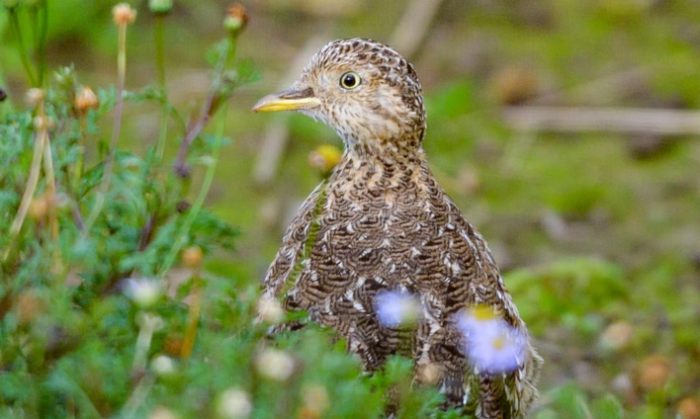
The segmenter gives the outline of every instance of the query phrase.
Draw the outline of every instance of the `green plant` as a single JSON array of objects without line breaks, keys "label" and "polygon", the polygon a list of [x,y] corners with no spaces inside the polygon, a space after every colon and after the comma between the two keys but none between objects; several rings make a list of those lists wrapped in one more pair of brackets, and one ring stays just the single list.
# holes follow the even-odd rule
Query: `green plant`
[{"label": "green plant", "polygon": [[[127,29],[136,14],[127,4],[116,5],[113,18],[119,29],[117,85],[93,91],[82,84],[74,67],[60,68],[47,82],[28,60],[24,60],[30,85],[40,86],[29,91],[30,109],[9,109],[0,119],[0,163],[6,168],[0,174],[0,417],[84,418],[107,417],[130,418],[178,413],[178,417],[268,418],[297,416],[310,419],[326,416],[352,418],[383,417],[387,394],[394,394],[401,418],[427,417],[441,401],[435,389],[411,389],[411,362],[400,357],[390,361],[385,371],[371,377],[362,374],[360,364],[326,331],[313,326],[300,333],[278,335],[273,343],[265,334],[269,325],[255,320],[257,290],[241,279],[217,277],[202,268],[202,259],[218,248],[233,249],[238,231],[205,209],[204,201],[211,186],[221,149],[225,144],[226,102],[237,87],[258,77],[248,64],[234,65],[235,44],[246,22],[243,8],[231,8],[226,20],[227,36],[211,50],[212,86],[197,118],[187,123],[168,100],[162,52],[157,53],[158,83],[135,92],[125,91]],[[158,138],[140,155],[120,145],[123,109],[140,104],[153,101],[162,108]],[[179,135],[181,139],[173,163],[168,160],[164,145]],[[159,8],[154,38],[162,51],[164,15]],[[108,137],[99,129],[111,115],[112,131]],[[199,182],[192,172],[199,167],[204,173]],[[214,119],[214,133],[207,132],[207,121]],[[26,4],[8,9],[14,16]],[[45,14],[45,2],[38,9]]]}]

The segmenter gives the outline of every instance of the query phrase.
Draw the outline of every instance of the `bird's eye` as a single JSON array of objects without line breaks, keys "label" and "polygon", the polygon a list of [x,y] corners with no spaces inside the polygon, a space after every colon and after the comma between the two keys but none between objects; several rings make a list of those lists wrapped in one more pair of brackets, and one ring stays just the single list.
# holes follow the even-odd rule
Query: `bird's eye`
[{"label": "bird's eye", "polygon": [[340,83],[341,87],[348,90],[353,89],[359,86],[361,82],[361,78],[357,73],[353,72],[346,72],[341,76]]}]

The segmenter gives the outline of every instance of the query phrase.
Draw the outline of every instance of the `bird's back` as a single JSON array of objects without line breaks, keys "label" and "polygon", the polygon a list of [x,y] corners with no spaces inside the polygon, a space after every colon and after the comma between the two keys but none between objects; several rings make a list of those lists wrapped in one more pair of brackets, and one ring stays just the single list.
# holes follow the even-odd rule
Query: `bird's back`
[{"label": "bird's back", "polygon": [[[522,368],[505,378],[473,374],[465,353],[463,338],[455,325],[455,315],[465,307],[483,305],[491,307],[511,326],[527,334],[483,239],[464,218],[452,201],[437,184],[421,155],[405,161],[379,157],[372,160],[351,158],[347,154],[328,182],[315,191],[305,203],[285,237],[283,245],[265,280],[266,292],[271,296],[282,297],[289,310],[307,310],[312,320],[333,328],[346,339],[350,351],[359,355],[369,370],[380,368],[387,356],[397,353],[412,356],[418,366],[430,364],[437,366],[439,373],[438,383],[446,394],[448,404],[454,406],[469,404],[469,392],[479,391],[481,401],[473,406],[483,418],[511,417],[505,411],[519,412],[535,395],[533,374],[539,369],[539,358],[529,346]],[[422,307],[422,320],[415,328],[389,327],[380,323],[376,313],[376,296],[383,291],[396,291],[418,296]],[[504,402],[512,403],[515,397],[516,409],[503,409]],[[510,385],[514,388],[508,392],[503,389]]]}]

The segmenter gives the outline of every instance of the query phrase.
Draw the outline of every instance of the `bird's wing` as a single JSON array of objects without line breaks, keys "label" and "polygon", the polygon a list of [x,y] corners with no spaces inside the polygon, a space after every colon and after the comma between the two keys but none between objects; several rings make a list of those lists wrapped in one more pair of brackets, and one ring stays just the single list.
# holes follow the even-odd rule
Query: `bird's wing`
[{"label": "bird's wing", "polygon": [[493,308],[507,323],[521,332],[526,338],[524,357],[516,371],[502,376],[494,376],[483,373],[472,379],[472,392],[478,388],[480,417],[491,418],[501,417],[505,408],[511,413],[503,417],[519,418],[526,416],[530,406],[537,396],[536,385],[543,360],[530,344],[527,330],[509,293],[506,288],[495,261],[485,240],[470,223],[466,221],[453,201],[443,192],[442,197],[443,205],[440,217],[446,217],[445,224],[446,242],[441,244],[448,249],[445,260],[458,261],[459,272],[454,272],[454,292],[447,292],[444,296],[447,313],[454,313],[456,309],[449,304],[458,304],[457,310],[467,304],[484,304]]},{"label": "bird's wing", "polygon": [[303,203],[283,237],[282,244],[275,258],[271,264],[263,281],[264,295],[270,297],[277,297],[284,292],[285,286],[292,277],[294,272],[298,269],[309,241],[309,235],[314,233],[314,225],[325,194],[326,183],[322,182]]}]

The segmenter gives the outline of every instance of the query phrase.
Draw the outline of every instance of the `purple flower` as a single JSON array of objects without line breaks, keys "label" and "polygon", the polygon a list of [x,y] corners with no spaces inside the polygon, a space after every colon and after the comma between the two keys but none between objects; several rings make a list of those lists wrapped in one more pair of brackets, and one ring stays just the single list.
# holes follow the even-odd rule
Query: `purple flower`
[{"label": "purple flower", "polygon": [[381,291],[374,297],[374,304],[379,322],[382,326],[389,327],[396,327],[414,323],[420,318],[422,310],[420,302],[417,297],[407,292]]},{"label": "purple flower", "polygon": [[478,371],[493,374],[508,373],[518,369],[522,362],[527,338],[517,329],[510,326],[501,318],[496,316],[491,307],[479,306],[459,313],[457,320],[457,326],[464,337],[465,346],[469,361]]}]

